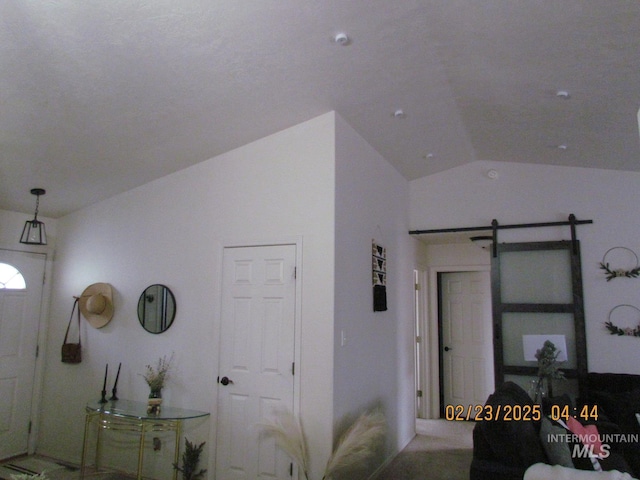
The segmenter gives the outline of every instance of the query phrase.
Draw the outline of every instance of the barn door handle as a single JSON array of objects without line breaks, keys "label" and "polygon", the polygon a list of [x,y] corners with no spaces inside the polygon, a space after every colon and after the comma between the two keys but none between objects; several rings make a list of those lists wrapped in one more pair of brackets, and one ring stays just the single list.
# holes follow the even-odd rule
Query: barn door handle
[{"label": "barn door handle", "polygon": [[220,383],[224,386],[231,384],[233,384],[233,381],[227,377],[225,376],[220,379],[219,378],[219,383]]},{"label": "barn door handle", "polygon": [[452,350],[452,348],[448,346],[445,346],[444,349],[445,352],[447,352],[451,350]]}]

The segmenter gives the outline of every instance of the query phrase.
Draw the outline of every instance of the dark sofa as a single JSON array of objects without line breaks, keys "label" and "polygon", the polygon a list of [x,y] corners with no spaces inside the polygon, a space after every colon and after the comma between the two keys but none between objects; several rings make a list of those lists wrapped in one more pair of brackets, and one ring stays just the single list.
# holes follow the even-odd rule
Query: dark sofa
[{"label": "dark sofa", "polygon": [[[608,421],[618,426],[620,433],[627,434],[626,440],[635,435],[640,438],[640,424],[635,414],[640,412],[640,375],[604,373],[588,373],[587,396],[584,403],[590,406],[597,405],[603,421]],[[625,459],[635,474],[636,478],[640,478],[640,442],[633,442],[625,441],[612,446],[622,452]]]},{"label": "dark sofa", "polygon": [[[543,443],[544,435],[540,436],[541,422],[528,420],[512,421],[477,421],[473,433],[473,458],[470,471],[470,480],[522,480],[526,469],[536,463],[556,463],[549,460],[548,450],[552,447]],[[640,434],[640,428],[634,414],[640,411],[640,375],[611,374],[607,373],[590,373],[588,379],[588,396],[580,401],[579,408],[583,403],[590,406],[598,405],[599,420],[590,422],[596,424],[600,434],[611,433]],[[617,470],[629,473],[640,479],[640,445],[626,441],[611,445],[611,455],[600,462],[605,470]],[[508,405],[533,406],[531,398],[522,388],[511,382],[504,382],[487,400],[486,405],[494,407]],[[588,469],[592,468],[589,459],[573,459],[573,468]],[[563,404],[572,401],[565,396],[551,401]],[[543,409],[548,412],[549,404]]]}]

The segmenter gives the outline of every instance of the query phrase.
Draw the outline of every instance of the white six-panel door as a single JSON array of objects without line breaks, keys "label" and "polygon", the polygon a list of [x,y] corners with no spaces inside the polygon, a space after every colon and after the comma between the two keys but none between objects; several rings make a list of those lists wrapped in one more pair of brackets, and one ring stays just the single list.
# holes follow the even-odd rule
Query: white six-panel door
[{"label": "white six-panel door", "polygon": [[36,360],[36,353],[45,264],[45,255],[4,250],[0,250],[0,262],[15,267],[25,279],[26,289],[12,289],[0,288],[0,459],[25,453],[28,449],[30,419]]},{"label": "white six-panel door", "polygon": [[458,272],[444,273],[441,280],[442,296],[442,344],[444,405],[459,405],[466,406],[483,405],[487,397],[494,389],[491,296],[490,272],[479,271],[477,272]]},{"label": "white six-panel door", "polygon": [[296,245],[269,246],[225,248],[223,262],[221,338],[219,344],[219,359],[216,470],[216,480],[290,479],[291,462],[285,454],[275,447],[273,440],[260,434],[259,424],[269,417],[274,407],[284,406],[293,411],[294,385],[294,340],[296,289],[295,277]]}]

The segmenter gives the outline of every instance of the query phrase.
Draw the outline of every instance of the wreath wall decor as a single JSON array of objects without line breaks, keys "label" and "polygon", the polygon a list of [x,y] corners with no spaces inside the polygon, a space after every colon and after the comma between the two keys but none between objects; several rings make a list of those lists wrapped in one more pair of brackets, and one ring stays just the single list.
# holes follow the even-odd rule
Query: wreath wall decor
[{"label": "wreath wall decor", "polygon": [[605,326],[611,335],[640,337],[640,319],[637,325],[633,328],[629,327],[623,328],[616,325],[612,322],[612,315],[615,310],[624,307],[628,307],[635,310],[640,318],[640,309],[632,305],[625,304],[621,304],[613,308],[609,313],[608,317],[608,321],[604,323]]},{"label": "wreath wall decor", "polygon": [[[616,277],[637,278],[640,274],[640,262],[636,253],[630,249],[625,247],[614,247],[606,251],[600,264],[600,269],[605,270],[606,280],[609,281]],[[635,267],[630,269],[618,268],[612,268],[606,258],[609,253],[616,249],[625,250],[631,253],[635,261]]]}]

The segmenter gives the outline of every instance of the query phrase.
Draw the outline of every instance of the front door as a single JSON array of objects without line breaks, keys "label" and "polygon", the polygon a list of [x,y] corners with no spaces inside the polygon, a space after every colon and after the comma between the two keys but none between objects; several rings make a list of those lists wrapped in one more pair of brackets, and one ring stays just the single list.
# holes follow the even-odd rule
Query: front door
[{"label": "front door", "polygon": [[443,410],[448,405],[462,405],[466,408],[475,405],[483,405],[489,394],[494,391],[493,357],[490,272],[478,271],[476,272],[453,272],[441,274],[441,293],[442,335],[441,349],[442,367]]},{"label": "front door", "polygon": [[277,245],[271,246],[225,248],[223,258],[222,309],[218,387],[218,424],[215,478],[219,480],[291,479],[291,463],[287,456],[276,448],[274,441],[260,434],[259,424],[267,419],[275,407],[285,406],[293,412],[294,384],[294,340],[296,289],[296,245]]},{"label": "front door", "polygon": [[36,354],[46,256],[42,254],[0,250],[0,459],[26,453],[28,449],[33,388],[36,362]]}]

